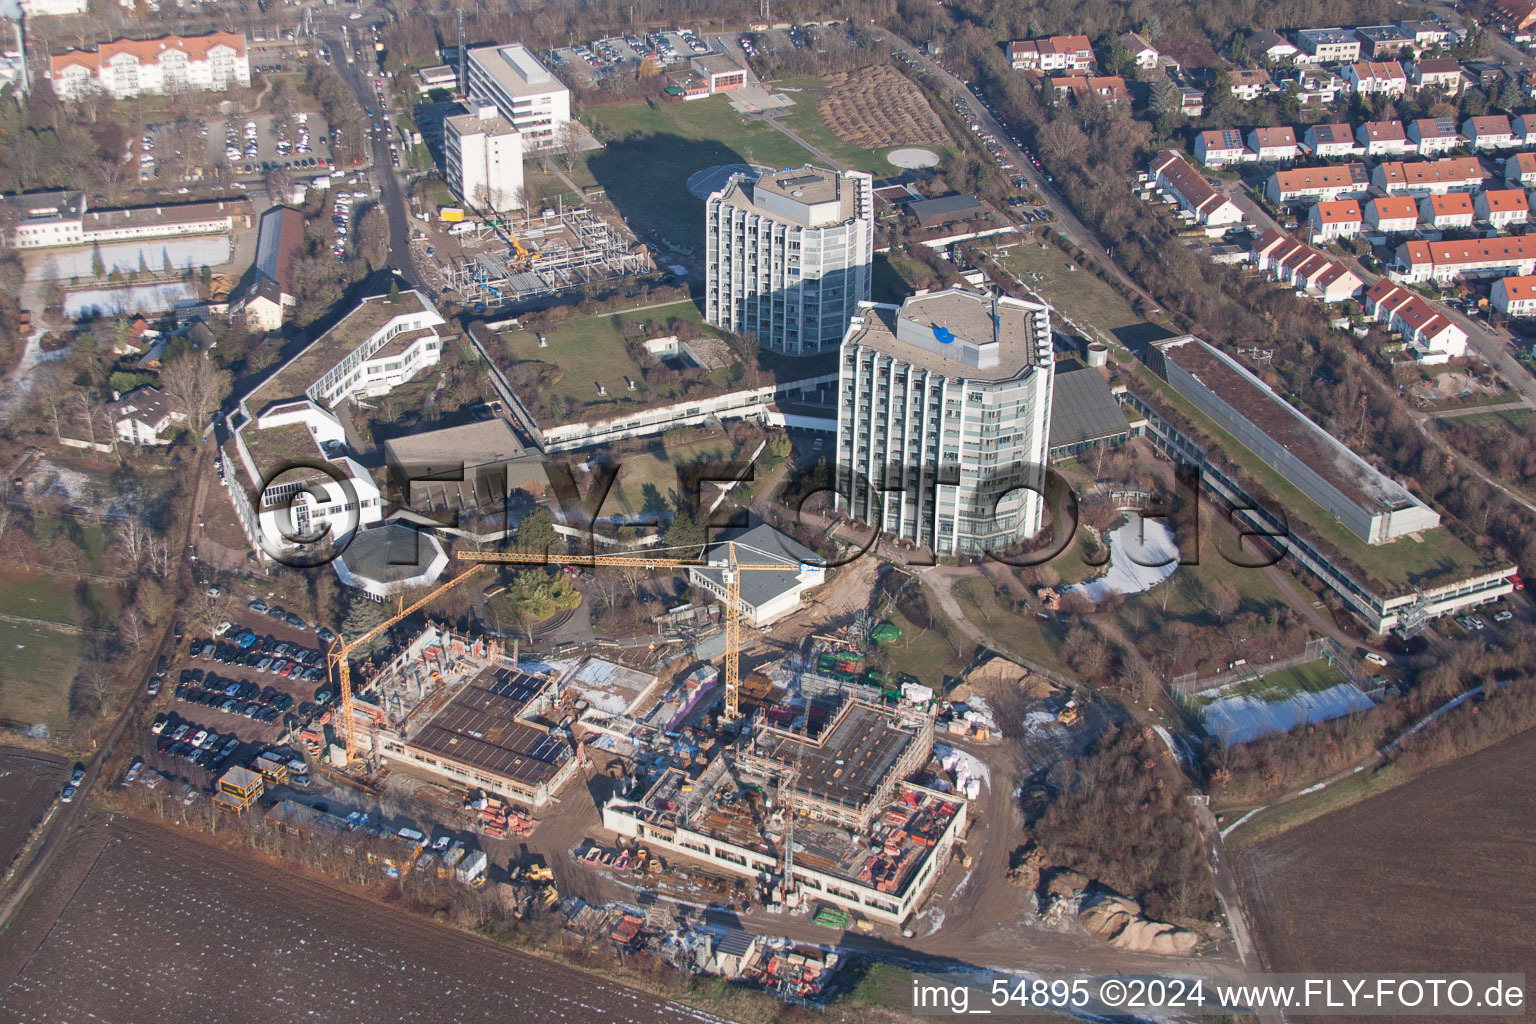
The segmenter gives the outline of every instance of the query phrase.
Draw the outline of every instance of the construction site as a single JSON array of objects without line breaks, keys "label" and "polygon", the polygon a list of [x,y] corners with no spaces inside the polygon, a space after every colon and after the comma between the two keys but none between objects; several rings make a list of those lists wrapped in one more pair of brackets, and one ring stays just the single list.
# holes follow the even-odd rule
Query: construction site
[{"label": "construction site", "polygon": [[434,245],[422,249],[427,262],[435,264],[448,292],[466,305],[495,306],[651,272],[655,268],[648,251],[630,235],[586,207],[559,207],[524,217],[463,218],[434,233]]}]

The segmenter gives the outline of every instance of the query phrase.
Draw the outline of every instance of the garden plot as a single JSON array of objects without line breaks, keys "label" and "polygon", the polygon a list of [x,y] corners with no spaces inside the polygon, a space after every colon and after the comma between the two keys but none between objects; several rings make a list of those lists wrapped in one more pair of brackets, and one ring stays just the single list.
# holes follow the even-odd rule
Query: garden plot
[{"label": "garden plot", "polygon": [[828,128],[847,143],[862,149],[919,145],[950,146],[952,141],[942,122],[919,90],[894,68],[879,66],[834,74],[828,80],[828,94],[818,103],[818,109]]}]

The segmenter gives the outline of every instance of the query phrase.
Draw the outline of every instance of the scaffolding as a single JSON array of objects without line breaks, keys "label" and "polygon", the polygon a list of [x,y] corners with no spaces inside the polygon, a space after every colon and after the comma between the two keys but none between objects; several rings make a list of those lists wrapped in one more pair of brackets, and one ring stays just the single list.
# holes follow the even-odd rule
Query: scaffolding
[{"label": "scaffolding", "polygon": [[655,267],[646,248],[585,207],[561,208],[521,220],[517,226],[495,220],[475,234],[462,239],[467,251],[478,242],[490,242],[488,251],[463,254],[442,267],[449,289],[458,292],[464,302],[497,305],[582,287],[589,283],[615,280],[651,272]]}]

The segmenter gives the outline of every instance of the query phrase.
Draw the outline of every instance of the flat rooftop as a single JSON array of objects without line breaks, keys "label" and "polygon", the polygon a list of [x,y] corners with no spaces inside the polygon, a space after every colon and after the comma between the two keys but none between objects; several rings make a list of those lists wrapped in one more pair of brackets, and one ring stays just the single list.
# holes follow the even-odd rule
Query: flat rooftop
[{"label": "flat rooftop", "polygon": [[383,443],[389,461],[429,474],[452,468],[469,468],[491,465],[524,456],[528,451],[505,420],[493,419],[391,438]]},{"label": "flat rooftop", "polygon": [[417,751],[449,758],[491,774],[505,777],[527,786],[536,786],[551,781],[572,755],[569,745],[562,739],[517,719],[528,703],[549,684],[547,680],[504,665],[486,668],[406,741]]},{"label": "flat rooftop", "polygon": [[514,96],[539,95],[559,91],[565,91],[566,87],[521,43],[470,48],[467,59],[483,69],[503,89]]},{"label": "flat rooftop", "polygon": [[1360,508],[1372,512],[1384,512],[1422,504],[1404,487],[1381,473],[1231,359],[1198,338],[1188,337],[1156,343],[1164,359],[1182,368],[1217,397],[1301,461]]},{"label": "flat rooftop", "polygon": [[[417,291],[402,291],[399,303],[390,303],[387,296],[372,296],[367,298],[254,389],[246,399],[251,413],[258,413],[270,402],[304,396],[307,389],[351,352],[380,330],[394,317],[432,311],[431,307]],[[403,332],[377,353],[375,357],[383,357],[392,349],[401,350],[413,340],[432,330]]]},{"label": "flat rooftop", "polygon": [[1129,427],[1123,411],[1111,392],[1102,374],[1096,369],[1079,366],[1071,369],[1058,368],[1053,385],[1049,443],[1052,449],[1127,432]]},{"label": "flat rooftop", "polygon": [[[1045,311],[1025,304],[1006,303],[967,292],[950,290],[907,299],[899,308],[885,304],[868,304],[859,310],[864,323],[847,340],[899,358],[918,368],[950,377],[989,381],[1009,381],[1036,364],[1037,354],[1034,319]],[[946,329],[959,337],[983,342],[995,338],[1000,348],[997,365],[982,369],[898,338],[898,318]]]},{"label": "flat rooftop", "polygon": [[811,699],[806,709],[808,720],[820,710],[834,725],[825,735],[799,735],[764,727],[753,740],[759,756],[788,765],[798,764],[798,774],[792,791],[818,801],[854,807],[866,804],[909,746],[919,740],[913,731],[900,727],[894,718],[844,695],[850,707],[838,718],[836,706],[828,706],[826,695]]},{"label": "flat rooftop", "polygon": [[444,124],[452,126],[460,136],[479,134],[486,134],[496,136],[518,132],[517,127],[498,113],[484,118],[474,111],[451,116],[444,119]]},{"label": "flat rooftop", "polygon": [[115,209],[87,210],[83,219],[85,231],[109,230],[145,226],[171,226],[231,217],[249,218],[253,212],[251,200],[242,198],[202,202]]},{"label": "flat rooftop", "polygon": [[812,223],[819,228],[853,219],[856,213],[856,192],[851,183],[845,183],[839,172],[808,165],[802,167],[766,173],[753,182],[744,176],[729,182],[722,191],[722,202],[780,223],[807,226],[808,222],[764,205],[765,197],[777,197],[805,207],[814,207],[835,202],[839,204],[836,216],[831,217],[819,212]]}]

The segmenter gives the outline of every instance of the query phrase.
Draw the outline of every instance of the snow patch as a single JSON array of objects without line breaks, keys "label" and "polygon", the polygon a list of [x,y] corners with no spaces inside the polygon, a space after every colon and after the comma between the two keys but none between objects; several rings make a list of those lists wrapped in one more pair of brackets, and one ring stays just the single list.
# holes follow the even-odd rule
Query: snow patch
[{"label": "snow patch", "polygon": [[1213,702],[1204,709],[1205,728],[1224,746],[1249,742],[1267,735],[1284,733],[1302,724],[1313,724],[1345,716],[1372,707],[1374,703],[1358,687],[1349,683],[1341,683],[1322,692],[1298,692],[1283,700],[1267,701],[1252,695],[1233,696]]},{"label": "snow patch", "polygon": [[1105,572],[1090,580],[1066,588],[1065,593],[1080,593],[1096,603],[1113,594],[1128,595],[1147,591],[1168,578],[1177,569],[1179,553],[1172,530],[1161,520],[1145,520],[1134,512],[1127,514],[1127,520],[1109,534],[1110,561]]}]

